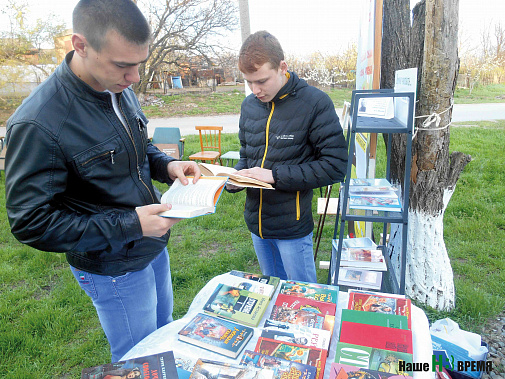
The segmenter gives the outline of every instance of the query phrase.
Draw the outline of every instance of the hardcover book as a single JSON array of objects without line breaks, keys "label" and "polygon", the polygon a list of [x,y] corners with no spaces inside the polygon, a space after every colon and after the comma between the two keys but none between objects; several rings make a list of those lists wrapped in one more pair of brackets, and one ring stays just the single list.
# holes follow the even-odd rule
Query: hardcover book
[{"label": "hardcover book", "polygon": [[330,368],[329,379],[345,379],[352,378],[375,379],[383,379],[387,378],[392,379],[410,379],[413,377],[406,375],[398,375],[367,369],[354,366],[340,364],[333,362]]},{"label": "hardcover book", "polygon": [[271,356],[301,363],[316,367],[317,371],[316,377],[319,379],[323,378],[327,354],[326,350],[319,349],[302,345],[295,344],[259,337],[257,344],[254,351],[263,354]]},{"label": "hardcover book", "polygon": [[379,349],[371,347],[338,342],[336,348],[335,362],[341,364],[356,366],[362,368],[374,370],[396,375],[402,375],[406,374],[412,376],[414,372],[410,371],[400,371],[399,364],[400,361],[404,361],[408,367],[412,367],[412,354],[388,350]]},{"label": "hardcover book", "polygon": [[352,287],[356,287],[372,289],[380,289],[382,282],[382,272],[376,271],[363,270],[355,268],[345,267],[339,267],[339,273],[338,284]]},{"label": "hardcover book", "polygon": [[203,308],[206,313],[234,321],[248,326],[257,327],[269,303],[269,297],[267,296],[230,286],[220,283],[205,304]]},{"label": "hardcover book", "polygon": [[389,187],[392,185],[391,184],[387,179],[383,178],[351,178],[350,181],[350,186],[384,186]]},{"label": "hardcover book", "polygon": [[159,213],[160,216],[171,218],[190,218],[215,213],[217,203],[226,184],[227,178],[219,177],[202,177],[195,183],[192,182],[192,177],[188,177],[188,185],[183,185],[178,178],[173,183],[169,190],[164,193],[161,199],[161,204],[171,204],[172,208],[170,210]]},{"label": "hardcover book", "polygon": [[233,270],[229,272],[232,275],[248,279],[255,281],[259,281],[260,283],[264,283],[269,284],[274,286],[274,289],[276,289],[280,282],[280,278],[277,277],[258,274],[240,271],[236,270]]},{"label": "hardcover book", "polygon": [[336,311],[336,304],[328,302],[323,302],[304,297],[300,297],[283,294],[279,293],[276,298],[274,304],[279,307],[283,307],[293,309],[309,311],[314,313],[326,315],[330,315],[334,316]]},{"label": "hardcover book", "polygon": [[[342,247],[340,266],[345,267],[353,267],[361,269],[369,270],[386,271],[387,269],[385,259],[380,249],[360,248],[350,248]],[[336,251],[338,248],[338,241],[334,240],[331,242]]]},{"label": "hardcover book", "polygon": [[[375,249],[378,247],[377,246],[370,238],[366,237],[363,237],[359,238],[344,238],[342,244],[343,248],[368,248]],[[338,248],[338,240],[333,240],[333,245],[334,245],[337,250]]]},{"label": "hardcover book", "polygon": [[349,200],[348,204],[351,209],[375,210],[380,211],[401,212],[401,205],[397,197],[396,198],[373,196],[349,196]]},{"label": "hardcover book", "polygon": [[378,197],[397,198],[396,188],[391,186],[363,186],[349,186],[349,196],[369,196]]},{"label": "hardcover book", "polygon": [[392,328],[346,321],[342,321],[339,339],[340,342],[364,346],[368,346],[380,349],[389,350],[413,354],[412,336],[412,332],[408,330]]},{"label": "hardcover book", "polygon": [[296,324],[273,322],[266,320],[265,322],[265,326],[262,330],[261,337],[269,338],[275,340],[305,345],[328,350],[331,342],[331,332],[327,330],[311,328]]},{"label": "hardcover book", "polygon": [[250,366],[246,366],[214,361],[206,359],[198,359],[198,360],[193,369],[190,379],[205,379],[203,378],[212,379],[222,378],[231,379],[274,379],[274,374],[273,370],[267,369],[260,369]]},{"label": "hardcover book", "polygon": [[246,345],[254,333],[253,328],[245,326],[226,320],[210,316],[199,312],[185,327],[178,332],[178,336],[179,340],[195,345],[232,358],[236,358]]},{"label": "hardcover book", "polygon": [[288,280],[281,284],[281,287],[278,293],[293,296],[302,297],[324,302],[337,303],[338,299],[338,293],[339,289],[338,286],[322,285],[312,283],[297,281]]},{"label": "hardcover book", "polygon": [[346,309],[342,309],[341,317],[341,321],[346,321],[379,326],[408,330],[408,319],[406,316],[393,314],[388,314],[376,312],[365,312],[354,310]]},{"label": "hardcover book", "polygon": [[408,320],[408,329],[411,329],[411,300],[396,296],[398,295],[377,293],[369,292],[349,291],[349,300],[347,308],[360,311],[385,313],[388,314],[394,314],[406,316]]},{"label": "hardcover book", "polygon": [[[282,322],[301,325],[312,328],[328,330],[332,333],[333,331],[335,316],[319,314],[304,310],[296,310],[284,307],[281,307],[274,305],[270,314],[267,320],[274,322]],[[268,325],[266,321],[264,325]]]},{"label": "hardcover book", "polygon": [[233,275],[225,275],[220,278],[220,282],[224,284],[253,292],[265,295],[271,299],[275,292],[275,288],[273,285]]},{"label": "hardcover book", "polygon": [[172,379],[178,377],[174,356],[172,351],[165,352],[127,360],[95,366],[83,369],[81,373],[81,379],[90,379],[110,377],[132,377],[144,379],[156,377],[162,379]]},{"label": "hardcover book", "polygon": [[316,379],[317,368],[312,366],[293,361],[258,353],[250,350],[246,350],[241,359],[240,364],[243,365],[250,366],[261,369],[269,369],[273,371],[275,379]]}]

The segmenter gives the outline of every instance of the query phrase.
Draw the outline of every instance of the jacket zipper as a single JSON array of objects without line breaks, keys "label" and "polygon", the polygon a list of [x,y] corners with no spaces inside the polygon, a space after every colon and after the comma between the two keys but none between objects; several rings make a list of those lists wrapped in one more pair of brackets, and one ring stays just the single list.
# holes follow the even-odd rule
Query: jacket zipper
[{"label": "jacket zipper", "polygon": [[[275,107],[275,103],[271,102],[272,107],[271,110],[270,114],[267,121],[266,130],[265,151],[263,156],[261,166],[259,167],[263,168],[267,153],[268,149],[269,139],[269,130],[271,119],[272,118]],[[264,239],[263,238],[262,231],[262,211],[263,193],[263,189],[260,189],[260,197],[259,212],[258,216],[259,218],[258,223],[260,238]]]},{"label": "jacket zipper", "polygon": [[115,150],[110,150],[110,151],[103,153],[97,156],[91,158],[84,162],[83,162],[82,166],[84,166],[97,159],[101,158],[105,156],[110,155],[112,164],[115,164],[114,156]]},{"label": "jacket zipper", "polygon": [[145,187],[150,195],[153,203],[156,203],[155,198],[147,185],[144,181],[141,174],[141,169],[139,163],[139,161],[138,152],[132,136],[133,136],[133,133],[131,127],[128,122],[128,120],[125,115],[122,109],[120,101],[121,95],[122,94],[119,94],[118,103],[119,108],[128,127],[128,134],[134,148],[136,157],[137,167],[137,172],[139,180]]}]

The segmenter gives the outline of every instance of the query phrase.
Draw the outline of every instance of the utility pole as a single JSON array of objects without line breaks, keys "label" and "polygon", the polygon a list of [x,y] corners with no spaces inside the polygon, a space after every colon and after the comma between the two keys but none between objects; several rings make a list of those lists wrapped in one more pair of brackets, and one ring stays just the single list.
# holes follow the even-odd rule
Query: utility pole
[{"label": "utility pole", "polygon": [[[248,0],[239,0],[240,26],[241,24],[241,39],[243,43],[251,33],[250,28],[250,24],[249,9]],[[245,82],[244,84],[245,92],[245,96],[248,96],[251,92],[249,87]]]}]

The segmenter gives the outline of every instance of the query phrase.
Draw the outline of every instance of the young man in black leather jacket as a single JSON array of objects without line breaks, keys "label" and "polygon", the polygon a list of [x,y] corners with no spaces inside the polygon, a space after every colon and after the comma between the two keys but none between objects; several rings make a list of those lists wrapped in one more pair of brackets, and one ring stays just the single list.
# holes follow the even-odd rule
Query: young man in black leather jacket
[{"label": "young man in black leather jacket", "polygon": [[50,77],[33,91],[8,121],[6,137],[8,148],[6,160],[6,207],[12,232],[18,240],[40,250],[65,253],[74,276],[92,300],[111,347],[112,361],[117,361],[138,342],[158,328],[172,321],[173,298],[169,259],[166,247],[171,226],[180,220],[161,217],[157,214],[170,207],[159,203],[159,193],[153,185],[152,179],[170,184],[177,178],[187,185],[186,175],[194,175],[194,181],[198,180],[200,172],[195,163],[174,160],[158,150],[147,140],[147,121],[130,85],[139,81],[138,65],[147,59],[151,32],[146,20],[132,0],[81,0],[74,9],[72,42],[74,49]]}]

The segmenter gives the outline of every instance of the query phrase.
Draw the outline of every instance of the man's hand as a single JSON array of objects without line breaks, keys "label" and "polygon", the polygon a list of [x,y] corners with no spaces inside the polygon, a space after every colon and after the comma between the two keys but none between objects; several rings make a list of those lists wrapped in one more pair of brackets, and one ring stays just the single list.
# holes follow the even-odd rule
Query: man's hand
[{"label": "man's hand", "polygon": [[182,219],[176,218],[166,218],[157,215],[160,213],[171,209],[171,205],[165,204],[151,204],[145,206],[137,207],[136,209],[140,222],[142,228],[143,236],[148,237],[160,237],[166,234],[172,226]]},{"label": "man's hand", "polygon": [[275,182],[271,170],[258,167],[252,167],[254,168],[247,169],[243,169],[239,171],[235,172],[235,174],[256,179],[267,183],[274,184]]},{"label": "man's hand", "polygon": [[197,182],[201,175],[200,170],[196,162],[188,161],[171,161],[167,166],[168,173],[171,180],[179,179],[183,185],[187,185],[188,183],[187,175],[191,175],[194,176],[193,180],[193,184]]}]

